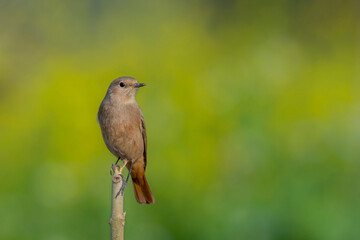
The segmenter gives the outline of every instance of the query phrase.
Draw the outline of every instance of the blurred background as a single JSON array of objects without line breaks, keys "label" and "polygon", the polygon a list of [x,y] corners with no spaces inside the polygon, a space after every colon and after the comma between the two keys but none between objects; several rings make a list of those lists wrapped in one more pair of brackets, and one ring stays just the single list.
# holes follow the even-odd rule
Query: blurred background
[{"label": "blurred background", "polygon": [[149,85],[138,92],[137,100],[142,109],[147,124],[148,142],[148,158],[147,177],[156,199],[156,205],[145,206],[136,203],[131,184],[125,191],[126,226],[124,239],[360,239],[360,123],[360,64],[359,3],[355,1],[153,1],[49,1],[1,0],[0,8],[0,239],[70,240],[75,239],[109,239],[111,185],[110,166],[116,159],[105,147],[96,118],[98,108],[111,81],[120,76],[131,76]]}]

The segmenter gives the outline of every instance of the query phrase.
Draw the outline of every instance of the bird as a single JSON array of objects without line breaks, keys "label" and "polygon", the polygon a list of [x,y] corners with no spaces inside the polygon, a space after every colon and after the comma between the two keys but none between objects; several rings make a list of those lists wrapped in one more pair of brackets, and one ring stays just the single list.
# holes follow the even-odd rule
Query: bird
[{"label": "bird", "polygon": [[112,81],[103,100],[100,105],[97,117],[105,144],[110,152],[117,158],[116,165],[120,159],[124,163],[120,170],[121,173],[126,165],[129,172],[126,180],[119,192],[124,190],[130,174],[131,175],[136,201],[141,204],[154,204],[155,200],[145,176],[145,171],[147,164],[147,136],[144,118],[141,110],[136,101],[136,95],[140,87],[146,86],[146,84],[138,82],[135,78],[129,77],[120,77]]}]

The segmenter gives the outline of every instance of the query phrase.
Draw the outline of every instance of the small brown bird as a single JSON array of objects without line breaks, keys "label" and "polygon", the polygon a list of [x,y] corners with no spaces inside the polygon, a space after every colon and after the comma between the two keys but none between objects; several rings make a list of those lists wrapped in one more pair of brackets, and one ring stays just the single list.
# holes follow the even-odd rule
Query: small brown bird
[{"label": "small brown bird", "polygon": [[[135,79],[131,77],[121,77],[116,79],[111,83],[103,100],[100,106],[98,114],[98,121],[100,125],[104,141],[110,152],[118,158],[116,163],[121,159],[124,163],[120,171],[121,172],[126,165],[132,178],[136,200],[142,204],[153,204],[155,201],[145,176],[145,170],[147,163],[147,138],[145,124],[141,110],[138,105],[135,98],[137,90],[146,84],[140,83]],[[126,178],[126,184],[129,176]]]}]

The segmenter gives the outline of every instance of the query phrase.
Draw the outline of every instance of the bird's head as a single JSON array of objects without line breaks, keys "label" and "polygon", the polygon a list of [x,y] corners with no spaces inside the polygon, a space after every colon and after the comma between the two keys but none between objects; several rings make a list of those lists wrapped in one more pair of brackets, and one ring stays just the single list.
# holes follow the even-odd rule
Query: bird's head
[{"label": "bird's head", "polygon": [[135,97],[137,92],[140,87],[146,86],[147,85],[143,83],[139,83],[135,78],[129,77],[120,77],[116,79],[110,84],[107,94],[108,95],[112,96],[111,97],[115,96],[116,98],[120,99],[124,102],[129,102],[127,101],[135,100]]}]

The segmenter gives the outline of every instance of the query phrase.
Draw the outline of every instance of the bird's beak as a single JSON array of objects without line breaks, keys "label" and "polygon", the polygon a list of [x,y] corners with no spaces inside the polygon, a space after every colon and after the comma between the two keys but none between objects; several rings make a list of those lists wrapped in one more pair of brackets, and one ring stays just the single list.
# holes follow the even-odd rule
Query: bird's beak
[{"label": "bird's beak", "polygon": [[147,85],[144,83],[138,83],[137,84],[136,83],[134,87],[136,88],[139,88]]}]

